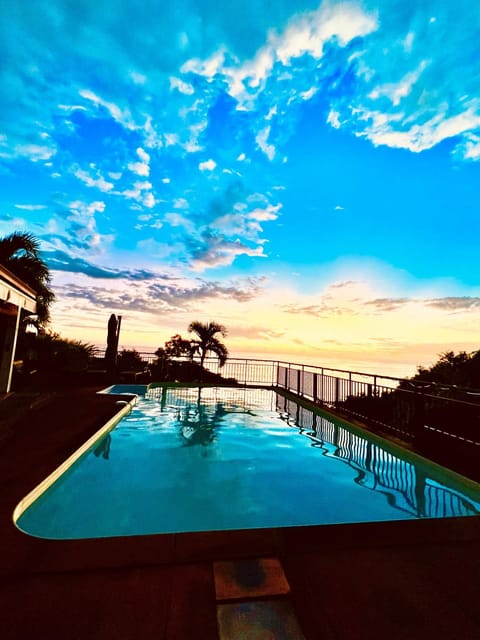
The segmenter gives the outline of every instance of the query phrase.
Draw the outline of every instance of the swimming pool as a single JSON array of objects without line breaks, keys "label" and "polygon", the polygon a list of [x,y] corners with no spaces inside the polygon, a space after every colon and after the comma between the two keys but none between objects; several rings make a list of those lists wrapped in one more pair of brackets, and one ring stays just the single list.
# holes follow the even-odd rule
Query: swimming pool
[{"label": "swimming pool", "polygon": [[147,390],[130,412],[22,512],[17,508],[16,525],[30,535],[52,539],[72,539],[182,532],[244,529],[478,515],[480,511],[479,486],[332,417],[306,408],[268,389],[159,387]]}]

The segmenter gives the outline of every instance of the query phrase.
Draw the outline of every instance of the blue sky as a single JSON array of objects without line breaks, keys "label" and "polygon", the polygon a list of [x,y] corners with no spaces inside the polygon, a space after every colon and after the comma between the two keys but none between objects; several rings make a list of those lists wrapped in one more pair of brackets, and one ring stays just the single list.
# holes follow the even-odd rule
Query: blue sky
[{"label": "blue sky", "polygon": [[0,8],[0,183],[0,235],[25,229],[39,236],[56,292],[52,329],[102,345],[109,313],[121,313],[123,346],[154,349],[176,332],[185,332],[191,319],[222,321],[229,329],[228,345],[233,354],[253,354],[407,373],[447,349],[477,349],[480,314],[478,267],[480,156],[480,13],[473,1],[281,2],[178,2],[169,6],[156,2],[78,2],[20,3],[8,0]]}]

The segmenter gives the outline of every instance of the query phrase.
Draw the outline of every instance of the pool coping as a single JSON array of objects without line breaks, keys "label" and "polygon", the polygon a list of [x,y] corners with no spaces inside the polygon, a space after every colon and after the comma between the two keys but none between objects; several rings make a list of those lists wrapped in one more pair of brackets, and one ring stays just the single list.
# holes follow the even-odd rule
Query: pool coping
[{"label": "pool coping", "polygon": [[117,400],[117,404],[124,404],[124,406],[97,431],[91,436],[72,454],[41,482],[37,485],[18,503],[13,512],[12,517],[15,526],[23,533],[27,535],[31,535],[20,528],[17,523],[22,514],[52,485],[71,467],[86,453],[95,446],[97,442],[114,428],[123,417],[131,411],[137,400],[136,396],[129,400]]}]

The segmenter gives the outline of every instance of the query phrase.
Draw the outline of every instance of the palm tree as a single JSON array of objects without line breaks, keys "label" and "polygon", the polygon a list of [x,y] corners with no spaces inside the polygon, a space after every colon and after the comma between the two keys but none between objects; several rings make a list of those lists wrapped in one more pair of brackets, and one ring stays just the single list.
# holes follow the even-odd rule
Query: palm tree
[{"label": "palm tree", "polygon": [[40,244],[37,238],[28,232],[14,232],[0,240],[0,264],[10,271],[28,285],[36,292],[37,312],[37,319],[36,324],[38,328],[43,328],[50,320],[49,308],[55,297],[53,292],[50,288],[50,275],[48,267],[40,258]]},{"label": "palm tree", "polygon": [[188,326],[188,331],[197,335],[199,340],[192,340],[193,347],[200,353],[200,364],[203,368],[205,358],[208,352],[214,353],[219,359],[219,366],[223,368],[228,356],[228,352],[227,347],[214,335],[220,333],[224,338],[227,334],[227,329],[222,325],[215,322],[210,322],[206,324],[199,321],[194,321]]}]

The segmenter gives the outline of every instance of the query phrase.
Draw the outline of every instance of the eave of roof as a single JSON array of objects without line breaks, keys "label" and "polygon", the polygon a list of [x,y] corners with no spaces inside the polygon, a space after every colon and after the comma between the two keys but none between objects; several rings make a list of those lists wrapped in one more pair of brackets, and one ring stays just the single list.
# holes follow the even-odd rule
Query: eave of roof
[{"label": "eave of roof", "polygon": [[7,302],[26,309],[32,313],[36,313],[36,292],[29,286],[14,274],[0,264],[0,300]]}]

